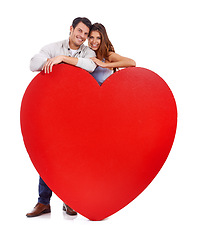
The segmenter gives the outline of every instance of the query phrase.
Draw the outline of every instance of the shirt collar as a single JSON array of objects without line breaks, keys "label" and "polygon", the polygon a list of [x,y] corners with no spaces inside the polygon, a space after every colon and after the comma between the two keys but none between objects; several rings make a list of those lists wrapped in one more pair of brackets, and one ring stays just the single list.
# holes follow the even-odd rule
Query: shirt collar
[{"label": "shirt collar", "polygon": [[[65,46],[68,51],[70,50],[69,44],[69,40],[68,38],[65,42]],[[78,54],[79,53],[82,51],[84,44],[82,44],[77,50]]]}]

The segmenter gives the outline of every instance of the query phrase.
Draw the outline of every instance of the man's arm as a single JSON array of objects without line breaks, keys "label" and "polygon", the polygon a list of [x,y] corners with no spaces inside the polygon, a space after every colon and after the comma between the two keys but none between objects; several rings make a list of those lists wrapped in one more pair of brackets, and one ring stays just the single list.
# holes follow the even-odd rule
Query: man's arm
[{"label": "man's arm", "polygon": [[54,46],[51,44],[49,45],[48,45],[42,48],[40,52],[38,54],[34,55],[30,62],[30,70],[33,71],[41,71],[43,67],[47,60],[51,58],[52,57],[51,52],[51,48]]},{"label": "man's arm", "polygon": [[45,73],[49,73],[52,72],[52,69],[54,65],[61,63],[65,63],[79,67],[89,72],[93,72],[95,70],[96,66],[96,65],[90,58],[94,56],[96,56],[94,51],[93,51],[87,47],[87,48],[83,56],[81,57],[71,57],[63,55],[62,55],[47,59],[47,60],[43,66],[42,69]]},{"label": "man's arm", "polygon": [[95,70],[96,66],[96,65],[92,60],[87,58],[82,58],[70,57],[63,55],[61,55],[56,57],[48,59],[47,59],[46,63],[43,65],[42,70],[45,72],[43,73],[48,73],[52,72],[52,69],[54,65],[61,63],[65,63],[79,67],[83,69],[84,69],[89,72],[93,72]]},{"label": "man's arm", "polygon": [[49,73],[52,72],[52,66],[61,63],[65,63],[73,65],[81,68],[84,69],[89,72],[93,72],[96,68],[96,64],[89,58],[93,57],[97,56],[96,55],[94,51],[87,47],[83,49],[81,54],[80,57],[71,57],[64,55],[59,55],[55,54],[57,46],[55,45],[60,43],[54,43],[46,46],[42,48],[40,52],[33,57],[30,62],[30,70],[33,71],[40,71],[44,70],[45,73]]}]

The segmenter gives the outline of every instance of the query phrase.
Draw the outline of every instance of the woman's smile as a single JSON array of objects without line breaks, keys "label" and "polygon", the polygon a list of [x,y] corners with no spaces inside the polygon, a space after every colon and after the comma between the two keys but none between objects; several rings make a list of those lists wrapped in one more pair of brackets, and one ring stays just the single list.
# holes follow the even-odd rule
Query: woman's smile
[{"label": "woman's smile", "polygon": [[101,43],[101,37],[99,32],[97,31],[92,31],[89,37],[88,42],[90,48],[95,51],[98,50],[99,47]]}]

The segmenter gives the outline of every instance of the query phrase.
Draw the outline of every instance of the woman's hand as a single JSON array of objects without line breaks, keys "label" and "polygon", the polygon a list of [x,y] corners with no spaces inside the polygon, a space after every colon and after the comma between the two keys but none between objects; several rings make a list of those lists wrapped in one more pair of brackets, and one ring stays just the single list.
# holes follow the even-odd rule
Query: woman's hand
[{"label": "woman's hand", "polygon": [[107,63],[103,62],[100,60],[94,57],[92,57],[91,60],[99,66],[103,68],[107,68]]}]

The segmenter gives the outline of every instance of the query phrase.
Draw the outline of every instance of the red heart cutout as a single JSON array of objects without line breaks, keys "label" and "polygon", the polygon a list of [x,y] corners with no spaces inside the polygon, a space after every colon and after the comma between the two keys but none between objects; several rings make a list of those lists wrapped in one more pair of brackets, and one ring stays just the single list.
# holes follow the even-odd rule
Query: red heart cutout
[{"label": "red heart cutout", "polygon": [[39,73],[32,81],[27,88],[22,101],[21,110],[21,128],[26,148],[35,167],[48,186],[67,204],[84,216],[92,220],[101,220],[115,213],[125,206],[138,196],[148,185],[152,181],[163,165],[171,149],[175,136],[177,121],[177,113],[176,104],[172,93],[167,85],[158,75],[151,71],[143,68],[126,68],[111,75],[100,87],[93,77],[87,71],[68,65],[62,64],[54,67],[53,72],[49,74]]}]

